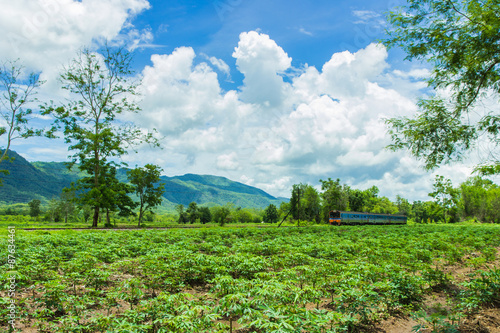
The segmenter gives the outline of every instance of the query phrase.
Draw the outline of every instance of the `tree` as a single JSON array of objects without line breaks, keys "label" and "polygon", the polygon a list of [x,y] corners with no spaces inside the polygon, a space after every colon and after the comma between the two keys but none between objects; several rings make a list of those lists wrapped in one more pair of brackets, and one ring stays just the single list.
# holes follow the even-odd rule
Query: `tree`
[{"label": "tree", "polygon": [[30,209],[30,213],[29,213],[31,217],[37,217],[40,215],[41,211],[40,204],[41,206],[41,201],[37,199],[32,199],[28,204]]},{"label": "tree", "polygon": [[231,212],[230,208],[226,205],[227,206],[217,206],[212,208],[212,215],[213,221],[217,223],[221,226],[223,226],[231,213]]},{"label": "tree", "polygon": [[197,203],[195,202],[191,202],[186,210],[187,217],[189,222],[192,224],[196,222],[196,220],[200,218],[200,216]]},{"label": "tree", "polygon": [[199,215],[200,221],[203,225],[212,221],[212,216],[209,208],[207,207],[199,207]]},{"label": "tree", "polygon": [[[34,129],[27,124],[33,118],[33,110],[27,107],[33,102],[37,100],[33,97],[37,94],[37,89],[44,83],[39,80],[39,74],[32,72],[25,76],[24,67],[18,63],[18,61],[4,63],[0,68],[0,89],[1,93],[0,100],[0,115],[3,119],[5,123],[5,127],[0,127],[0,136],[6,135],[6,144],[0,151],[0,163],[8,159],[8,152],[14,139],[27,138],[43,135],[44,131],[40,129]],[[8,170],[0,170],[1,173],[8,174]],[[48,131],[46,136],[51,137],[51,131]]]},{"label": "tree", "polygon": [[58,201],[57,210],[62,217],[64,217],[64,222],[67,223],[68,221],[68,217],[74,214],[76,210],[76,208],[74,202],[74,192],[70,191],[63,191],[60,196],[60,198]]},{"label": "tree", "polygon": [[448,211],[456,200],[457,193],[453,188],[451,180],[443,178],[443,176],[437,175],[435,179],[433,186],[434,191],[428,194],[433,197],[438,205],[442,207],[443,211],[443,221],[447,223],[447,213]]},{"label": "tree", "polygon": [[277,222],[279,218],[278,211],[275,205],[273,204],[271,204],[265,209],[264,214],[263,221],[266,223],[275,223]]},{"label": "tree", "polygon": [[292,190],[290,202],[290,206],[292,218],[296,220],[302,220],[319,221],[321,207],[320,202],[320,197],[318,192],[315,188],[310,185],[306,184],[295,184],[292,186]]},{"label": "tree", "polygon": [[248,223],[252,222],[253,218],[253,216],[251,212],[247,209],[240,209],[236,212],[237,218],[237,220],[241,223]]},{"label": "tree", "polygon": [[93,207],[93,227],[97,226],[99,219],[99,212],[111,200],[105,196],[114,191],[106,191],[107,176],[112,173],[107,172],[115,165],[110,159],[119,157],[127,152],[127,148],[145,142],[158,146],[158,141],[154,139],[152,133],[143,134],[141,130],[133,126],[119,123],[116,119],[118,115],[127,112],[138,112],[139,108],[131,99],[135,97],[138,83],[131,80],[131,54],[122,49],[113,50],[106,46],[102,53],[94,53],[87,49],[82,51],[77,58],[72,61],[61,76],[62,86],[76,97],[62,106],[44,105],[43,109],[45,114],[52,114],[55,118],[54,124],[63,130],[66,142],[70,144],[69,149],[75,151],[70,166],[78,162],[78,168],[89,175],[85,180],[79,183],[80,204],[87,204]]},{"label": "tree", "polygon": [[301,201],[301,207],[303,210],[303,214],[301,214],[301,218],[308,221],[314,221],[319,222],[320,220],[321,211],[320,196],[318,192],[314,187],[310,185],[305,185],[303,193],[303,197]]},{"label": "tree", "polygon": [[404,198],[399,195],[397,195],[396,198],[396,205],[398,208],[398,214],[404,215],[407,216],[411,215],[412,211],[412,206],[407,199]]},{"label": "tree", "polygon": [[184,212],[184,205],[180,204],[179,203],[176,207],[176,211],[178,212],[179,216],[178,223],[180,223],[184,224],[188,222],[188,218],[186,212]]},{"label": "tree", "polygon": [[323,218],[327,220],[330,211],[334,210],[349,211],[349,187],[346,185],[341,186],[339,178],[334,181],[330,178],[326,181],[320,179],[322,193],[320,195],[322,199],[323,207]]},{"label": "tree", "polygon": [[140,226],[142,222],[144,213],[152,208],[161,204],[162,200],[162,196],[165,191],[164,187],[164,183],[159,183],[162,170],[158,165],[147,164],[142,168],[137,168],[127,171],[127,175],[130,182],[132,184],[133,190],[139,199],[138,205],[139,209],[139,217],[138,226]]},{"label": "tree", "polygon": [[[461,159],[473,146],[479,137],[488,138],[493,147],[497,148],[500,141],[500,116],[497,107],[478,116],[470,117],[472,111],[481,102],[482,96],[493,95],[497,100],[500,89],[500,13],[500,9],[496,0],[408,0],[408,6],[388,15],[389,26],[388,31],[389,37],[383,42],[390,47],[399,46],[407,53],[407,60],[418,59],[429,61],[433,67],[432,77],[428,80],[428,87],[438,90],[446,89],[451,92],[451,98],[436,95],[418,102],[419,111],[414,118],[395,118],[386,120],[393,142],[391,149],[407,149],[416,157],[424,161],[426,168],[431,169],[448,162]],[[484,174],[500,173],[500,158],[493,153],[475,169]]]}]

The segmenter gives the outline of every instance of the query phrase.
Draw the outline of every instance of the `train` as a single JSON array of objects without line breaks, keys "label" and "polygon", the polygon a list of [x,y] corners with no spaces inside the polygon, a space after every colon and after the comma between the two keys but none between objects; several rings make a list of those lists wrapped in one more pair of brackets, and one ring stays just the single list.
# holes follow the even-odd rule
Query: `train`
[{"label": "train", "polygon": [[334,211],[330,211],[329,216],[329,224],[332,225],[398,225],[407,224],[407,217],[403,215],[383,214],[370,213],[362,212],[354,212],[340,211],[336,210]]}]

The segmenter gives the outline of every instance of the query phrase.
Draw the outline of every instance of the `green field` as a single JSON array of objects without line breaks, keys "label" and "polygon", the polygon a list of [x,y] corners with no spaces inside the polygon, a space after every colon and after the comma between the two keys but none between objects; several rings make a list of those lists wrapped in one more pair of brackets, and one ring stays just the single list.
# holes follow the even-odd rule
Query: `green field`
[{"label": "green field", "polygon": [[[11,298],[8,294],[10,289],[15,289],[15,332],[310,332],[371,332],[391,318],[411,318],[418,325],[440,332],[460,332],[479,314],[490,308],[498,309],[500,298],[500,270],[498,266],[498,251],[500,244],[500,225],[420,225],[416,226],[303,227],[271,228],[210,228],[191,230],[22,231],[18,228],[2,233],[0,258],[2,290],[0,321],[1,329],[8,333]],[[13,275],[16,287],[11,288]]]}]

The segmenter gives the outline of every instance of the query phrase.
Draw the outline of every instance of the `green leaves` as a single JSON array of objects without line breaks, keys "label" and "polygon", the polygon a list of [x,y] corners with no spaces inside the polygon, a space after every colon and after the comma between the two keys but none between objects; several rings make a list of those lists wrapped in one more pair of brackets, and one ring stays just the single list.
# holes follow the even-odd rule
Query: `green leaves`
[{"label": "green leaves", "polygon": [[[428,81],[428,86],[436,91],[445,90],[452,94],[447,104],[440,98],[421,99],[419,103],[420,112],[413,118],[395,118],[386,120],[393,142],[389,149],[408,149],[412,155],[424,161],[426,169],[432,169],[444,163],[461,159],[482,133],[488,134],[491,143],[497,146],[499,142],[499,128],[496,124],[498,111],[483,110],[475,107],[487,96],[497,99],[500,92],[500,35],[500,8],[496,0],[463,1],[451,0],[408,0],[408,6],[388,14],[389,27],[387,31],[389,37],[383,41],[389,47],[401,47],[407,54],[407,60],[420,59],[430,62],[433,67],[432,75]],[[484,162],[498,162],[494,159],[485,158]],[[479,117],[470,117],[473,110]]]},{"label": "green leaves", "polygon": [[389,127],[388,131],[393,142],[388,148],[394,151],[402,149],[406,149],[413,155],[423,161],[426,169],[433,169],[441,164],[453,161],[460,160],[469,149],[471,149],[473,143],[477,138],[477,129],[473,126],[461,123],[460,115],[453,114],[445,106],[443,101],[438,99],[432,99],[430,100],[420,100],[419,105],[421,112],[417,114],[415,118],[398,118],[386,119],[386,123]]},{"label": "green leaves", "polygon": [[[483,264],[496,260],[496,249],[500,244],[497,226],[426,226],[396,227],[365,226],[342,229],[318,226],[309,228],[170,230],[115,231],[111,232],[84,231],[46,234],[20,233],[17,245],[18,267],[18,304],[29,326],[52,332],[110,331],[115,332],[225,332],[243,329],[266,332],[318,332],[361,331],[381,318],[398,313],[405,313],[422,304],[423,297],[435,290],[461,289],[454,301],[464,311],[475,311],[486,304],[498,302],[499,270],[480,270],[459,284],[445,272],[456,265],[462,258],[479,254]],[[0,274],[0,283],[6,286],[8,274]],[[7,265],[7,257],[0,254],[0,264]],[[6,239],[0,239],[0,247],[6,244]]]},{"label": "green leaves", "polygon": [[113,49],[106,47],[100,55],[87,49],[82,51],[65,70],[61,77],[63,88],[72,93],[74,100],[60,106],[46,105],[43,112],[55,116],[54,126],[63,130],[66,143],[70,144],[69,149],[74,151],[72,163],[79,162],[80,171],[88,173],[88,177],[80,180],[76,187],[79,204],[92,206],[94,210],[93,227],[97,227],[101,208],[107,212],[119,210],[123,213],[131,213],[132,203],[127,196],[128,187],[115,180],[115,164],[109,160],[127,153],[127,149],[143,142],[158,146],[158,142],[151,133],[144,133],[136,127],[117,121],[116,116],[125,112],[138,112],[139,108],[130,98],[135,95],[138,84],[131,77],[131,54],[122,49]]}]

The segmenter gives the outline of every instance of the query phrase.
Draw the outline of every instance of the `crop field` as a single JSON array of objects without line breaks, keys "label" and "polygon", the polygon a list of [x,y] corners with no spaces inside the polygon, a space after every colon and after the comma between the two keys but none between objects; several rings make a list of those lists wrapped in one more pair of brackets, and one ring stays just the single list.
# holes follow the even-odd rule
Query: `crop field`
[{"label": "crop field", "polygon": [[[9,230],[1,235],[0,258],[2,283],[0,317],[0,332],[263,332],[458,332],[497,332],[500,325],[500,267],[499,263],[500,225],[433,225],[405,226],[310,227],[171,230],[78,231],[35,231]],[[13,312],[16,316],[14,323],[10,316]]]}]

